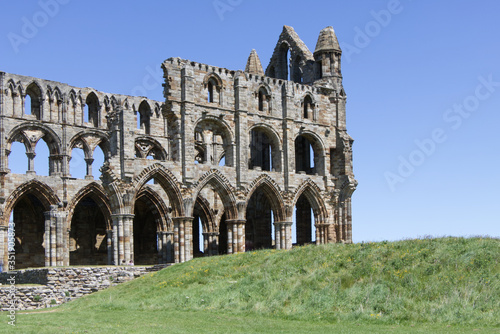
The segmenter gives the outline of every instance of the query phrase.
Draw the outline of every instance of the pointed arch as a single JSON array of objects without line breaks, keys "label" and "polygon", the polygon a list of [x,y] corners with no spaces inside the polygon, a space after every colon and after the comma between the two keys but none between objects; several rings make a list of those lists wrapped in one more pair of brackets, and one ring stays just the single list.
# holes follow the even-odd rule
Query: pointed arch
[{"label": "pointed arch", "polygon": [[249,185],[248,191],[246,195],[246,201],[247,206],[253,194],[258,190],[262,190],[269,200],[274,214],[275,221],[285,221],[286,216],[284,200],[280,189],[278,185],[269,175],[265,174],[260,176]]},{"label": "pointed arch", "polygon": [[88,118],[83,120],[89,123],[94,127],[99,127],[100,123],[100,105],[99,100],[95,92],[91,91],[87,96],[85,102],[87,115],[86,113],[85,117]]},{"label": "pointed arch", "polygon": [[[169,210],[164,201],[158,193],[148,186],[143,186],[139,192],[136,197],[136,202],[143,197],[148,199],[152,205],[150,207],[150,211],[156,219],[158,231],[169,231],[173,230],[172,222],[169,216]],[[134,211],[135,209],[135,204],[134,206]],[[134,212],[131,213],[135,214],[135,211]]]},{"label": "pointed arch", "polygon": [[80,202],[80,201],[86,197],[91,197],[97,205],[101,210],[105,218],[106,224],[106,229],[111,231],[112,227],[112,223],[111,216],[112,212],[108,197],[103,187],[96,182],[92,182],[79,190],[68,205],[68,216],[67,221],[71,222],[76,207]]},{"label": "pointed arch", "polygon": [[133,183],[136,190],[135,195],[136,197],[138,192],[144,185],[148,181],[153,178],[161,185],[169,197],[169,201],[172,206],[172,211],[173,217],[183,217],[185,212],[183,204],[183,198],[179,187],[179,183],[171,171],[159,163],[155,163],[146,168],[137,176],[135,178]]},{"label": "pointed arch", "polygon": [[7,199],[4,211],[3,220],[1,223],[1,226],[7,226],[9,222],[10,214],[19,199],[24,195],[28,193],[34,193],[43,206],[46,211],[50,210],[50,206],[57,205],[61,203],[58,197],[52,189],[46,184],[42,182],[35,179],[26,182],[17,187],[10,195]]},{"label": "pointed arch", "polygon": [[306,197],[310,204],[314,214],[316,224],[321,224],[327,222],[328,215],[328,211],[324,202],[323,196],[319,187],[315,182],[310,179],[307,179],[297,188],[294,194],[292,202],[293,206],[295,206],[300,197],[303,195]]},{"label": "pointed arch", "polygon": [[228,220],[233,219],[237,219],[236,197],[228,179],[217,169],[212,169],[200,177],[194,188],[193,195],[192,199],[194,204],[203,187],[208,185],[212,186],[215,192],[217,192],[223,203],[226,216]]}]

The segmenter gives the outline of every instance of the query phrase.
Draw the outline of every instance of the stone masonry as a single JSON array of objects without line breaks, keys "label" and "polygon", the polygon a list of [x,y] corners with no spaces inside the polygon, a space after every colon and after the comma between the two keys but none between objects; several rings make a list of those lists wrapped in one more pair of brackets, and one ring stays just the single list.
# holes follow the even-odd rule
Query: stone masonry
[{"label": "stone masonry", "polygon": [[[333,29],[329,26],[321,31],[313,54],[290,26],[284,26],[269,64],[265,72],[255,49],[250,53],[245,70],[231,70],[177,58],[169,58],[161,64],[164,74],[164,101],[155,101],[142,97],[111,94],[42,79],[0,72],[0,258],[5,270],[33,267],[87,265],[119,265],[133,260],[137,265],[183,262],[194,257],[236,253],[261,248],[290,249],[293,245],[351,242],[351,196],[356,186],[352,168],[352,139],[346,132],[346,95],[342,86],[341,51]],[[11,173],[9,157],[16,141],[16,147],[24,147],[27,159],[27,171],[22,174]],[[71,157],[78,148],[85,153],[86,177],[78,180],[70,174]],[[37,149],[43,141],[48,147],[49,175],[39,175],[34,165]],[[104,153],[103,166],[94,166],[94,153],[98,148]],[[100,168],[100,180],[93,179],[92,170]]]}]

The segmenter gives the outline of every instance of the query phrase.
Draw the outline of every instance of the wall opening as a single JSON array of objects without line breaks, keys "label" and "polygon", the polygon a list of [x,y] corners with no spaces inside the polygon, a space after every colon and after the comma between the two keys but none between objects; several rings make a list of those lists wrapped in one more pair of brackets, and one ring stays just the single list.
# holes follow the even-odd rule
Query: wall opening
[{"label": "wall opening", "polygon": [[71,222],[71,227],[69,239],[70,265],[106,265],[108,260],[108,256],[106,224],[104,215],[95,201],[89,196],[82,199],[75,208]]},{"label": "wall opening", "polygon": [[22,196],[15,204],[11,218],[14,223],[15,229],[15,244],[14,248],[15,252],[15,269],[41,267],[45,267],[45,245],[48,243],[44,240],[45,228],[45,220],[44,213],[46,209],[36,195],[31,192]]},{"label": "wall opening", "polygon": [[311,175],[318,173],[319,169],[320,158],[318,150],[315,146],[314,141],[307,137],[299,134],[295,141],[295,159],[296,173],[303,173]]},{"label": "wall opening", "polygon": [[136,265],[150,265],[159,263],[157,232],[158,226],[155,214],[157,211],[152,201],[145,196],[141,196],[135,202],[133,226],[134,263]]},{"label": "wall opening", "polygon": [[246,243],[246,250],[274,248],[273,229],[273,213],[268,195],[259,187],[252,195],[248,203],[246,213],[245,237]]},{"label": "wall opening", "polygon": [[24,144],[20,142],[13,142],[11,145],[11,151],[8,157],[8,163],[11,173],[21,174],[25,174],[28,169],[28,158],[26,154],[26,148]]}]

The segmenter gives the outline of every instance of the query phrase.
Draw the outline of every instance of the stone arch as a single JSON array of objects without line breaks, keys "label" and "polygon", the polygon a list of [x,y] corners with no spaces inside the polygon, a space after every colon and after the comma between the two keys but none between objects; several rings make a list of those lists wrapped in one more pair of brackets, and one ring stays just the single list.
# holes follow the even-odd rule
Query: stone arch
[{"label": "stone arch", "polygon": [[85,101],[86,109],[86,116],[84,112],[84,118],[86,117],[88,118],[83,121],[89,123],[94,127],[99,127],[100,123],[100,103],[98,98],[96,94],[92,90],[87,96]]},{"label": "stone arch", "polygon": [[262,189],[268,197],[272,207],[275,221],[285,221],[286,217],[285,206],[284,200],[280,189],[278,184],[268,175],[264,174],[259,177],[250,184],[246,196],[246,200],[247,206],[249,201],[252,196],[258,189]]},{"label": "stone arch", "polygon": [[206,90],[207,102],[212,103],[222,104],[222,98],[223,82],[219,75],[214,72],[210,72],[204,77],[203,84],[204,89]]},{"label": "stone arch", "polygon": [[169,197],[169,202],[172,206],[172,211],[173,217],[183,217],[185,213],[182,194],[178,185],[179,184],[175,176],[166,168],[159,163],[155,163],[146,168],[138,175],[134,179],[133,183],[136,190],[135,195],[136,196],[138,191],[143,187],[146,182],[153,178],[161,185]]},{"label": "stone arch", "polygon": [[249,168],[252,169],[259,166],[262,170],[269,171],[273,170],[278,172],[282,170],[282,152],[281,154],[282,141],[277,131],[269,125],[264,123],[257,123],[250,127],[249,132],[249,142],[250,146],[249,155]]},{"label": "stone arch", "polygon": [[302,118],[305,119],[310,119],[315,120],[317,119],[316,110],[316,103],[313,95],[309,92],[307,92],[304,96],[301,104],[302,106]]},{"label": "stone arch", "polygon": [[111,216],[112,212],[108,197],[103,187],[96,182],[92,182],[79,190],[68,205],[68,222],[71,222],[75,209],[78,204],[83,198],[87,197],[91,197],[96,203],[103,213],[105,217],[106,221],[106,228],[110,231],[112,228],[112,223]]},{"label": "stone arch", "polygon": [[[194,127],[195,150],[202,155],[201,160],[204,163],[210,163],[214,165],[218,165],[219,161],[218,159],[220,151],[217,146],[222,145],[222,149],[224,153],[226,161],[225,162],[226,166],[234,166],[234,134],[227,122],[216,117],[206,115],[195,122]],[[217,142],[219,136],[221,137],[222,143]],[[208,147],[213,144],[216,147]]]},{"label": "stone arch", "polygon": [[135,139],[135,154],[136,158],[147,158],[151,156],[154,160],[167,160],[168,156],[167,152],[165,150],[159,142],[155,139],[148,136],[140,136]]},{"label": "stone arch", "polygon": [[[325,146],[323,140],[315,133],[308,130],[300,132],[295,138],[294,144],[295,152],[295,167],[296,173],[303,172],[310,175],[316,174],[323,175],[325,170]],[[314,166],[311,165],[311,159],[310,155],[311,147],[314,155],[313,159],[314,163]]]},{"label": "stone arch", "polygon": [[[140,190],[136,197],[136,202],[139,198],[143,197],[147,198],[153,206],[150,207],[152,212],[156,219],[158,231],[170,231],[173,229],[172,222],[169,216],[169,209],[159,194],[150,187],[144,185]],[[132,213],[135,214],[135,207]]]},{"label": "stone arch", "polygon": [[294,207],[301,195],[303,195],[307,198],[310,203],[314,213],[316,222],[318,224],[326,223],[328,216],[328,211],[324,202],[323,196],[319,187],[315,182],[310,179],[307,179],[298,187],[294,194],[292,203]]},{"label": "stone arch", "polygon": [[69,265],[94,265],[99,264],[104,265],[109,263],[111,259],[111,232],[112,228],[111,209],[108,199],[102,187],[97,182],[92,182],[78,191],[69,205],[68,215],[67,219],[69,236]]},{"label": "stone arch", "polygon": [[[98,145],[102,150],[106,159],[108,159],[110,155],[110,148],[109,135],[105,132],[96,129],[94,130],[84,130],[79,132],[72,137],[69,143],[70,150],[74,148],[76,143],[80,140],[86,144],[89,151],[88,158],[92,157],[92,153]],[[87,157],[87,151],[86,154]]]},{"label": "stone arch", "polygon": [[133,208],[133,212],[134,216],[132,224],[133,233],[132,237],[134,264],[150,264],[163,263],[166,259],[163,254],[163,238],[164,232],[173,231],[173,226],[168,214],[168,209],[164,201],[161,197],[155,190],[148,186],[145,186],[141,188],[136,196]]},{"label": "stone arch", "polygon": [[[301,184],[297,189],[294,194],[292,202],[292,207],[295,208],[295,230],[296,242],[298,245],[302,245],[310,243],[314,241],[318,243],[324,242],[324,238],[318,237],[318,232],[321,234],[322,228],[318,231],[318,227],[327,225],[328,219],[328,213],[319,188],[314,182],[309,179]],[[315,233],[312,232],[314,228]]]},{"label": "stone arch", "polygon": [[49,127],[43,124],[36,122],[29,122],[17,126],[11,130],[7,137],[6,146],[7,160],[10,153],[12,143],[16,141],[23,143],[26,148],[26,153],[28,157],[28,169],[30,172],[34,172],[34,162],[36,147],[41,138],[45,142],[48,148],[49,160],[48,162],[49,166],[49,175],[59,174],[62,170],[62,165],[60,157],[61,151],[61,141],[57,134]]},{"label": "stone arch", "polygon": [[[238,215],[236,204],[236,197],[234,191],[228,179],[219,171],[215,169],[212,169],[200,177],[193,190],[192,203],[196,203],[195,202],[198,196],[203,188],[208,185],[212,186],[215,192],[217,192],[223,203],[226,216],[228,220],[237,219]],[[191,207],[191,212],[193,209]]]},{"label": "stone arch", "polygon": [[256,95],[258,104],[258,108],[257,109],[266,113],[271,113],[272,111],[272,97],[271,93],[272,91],[268,84],[264,82],[262,82],[259,86],[256,92]]},{"label": "stone arch", "polygon": [[46,184],[42,182],[35,179],[29,181],[22,184],[15,189],[7,199],[6,202],[3,219],[0,226],[8,226],[9,221],[11,212],[19,199],[24,195],[31,192],[36,193],[36,197],[39,199],[43,206],[46,211],[50,210],[51,206],[59,205],[61,203],[58,197],[50,187]]},{"label": "stone arch", "polygon": [[[42,120],[42,102],[45,95],[41,85],[35,80],[33,80],[27,85],[23,95],[24,101],[26,101],[26,95],[29,95],[31,103],[29,114],[34,116],[38,120]],[[25,113],[28,113],[28,110],[25,109]]]}]

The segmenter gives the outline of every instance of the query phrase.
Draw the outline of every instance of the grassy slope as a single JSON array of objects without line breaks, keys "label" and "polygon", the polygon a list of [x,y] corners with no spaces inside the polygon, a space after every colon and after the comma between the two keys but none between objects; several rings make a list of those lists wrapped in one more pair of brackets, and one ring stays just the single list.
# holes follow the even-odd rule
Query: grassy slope
[{"label": "grassy slope", "polygon": [[168,330],[181,333],[185,331],[212,332],[213,326],[218,326],[217,332],[253,332],[249,328],[259,329],[254,332],[302,332],[314,331],[359,332],[396,332],[403,325],[401,332],[426,332],[449,332],[457,327],[465,330],[480,327],[487,331],[499,332],[500,323],[500,240],[479,238],[445,238],[375,243],[299,247],[289,251],[268,250],[228,256],[196,259],[89,296],[60,307],[54,313],[18,315],[18,327],[24,326],[24,332],[39,330],[38,324],[45,323],[63,331],[90,323],[103,332],[113,332],[112,328],[139,328],[150,325],[149,332]]}]

